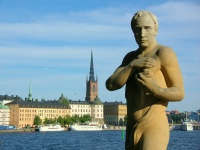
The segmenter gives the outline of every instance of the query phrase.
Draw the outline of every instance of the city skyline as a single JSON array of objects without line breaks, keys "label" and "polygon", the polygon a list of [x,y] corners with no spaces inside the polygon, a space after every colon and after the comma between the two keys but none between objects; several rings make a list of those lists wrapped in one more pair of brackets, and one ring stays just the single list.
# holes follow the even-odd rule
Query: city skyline
[{"label": "city skyline", "polygon": [[0,94],[14,95],[18,95],[23,98],[28,97],[30,78],[31,76],[32,94],[33,99],[57,99],[62,93],[69,99],[84,100],[86,95],[86,84],[85,79],[89,75],[91,50],[93,51],[94,70],[94,74],[98,76],[98,88],[99,98],[104,102],[121,101],[125,102],[124,88],[113,92],[106,90],[105,85],[106,80],[120,64],[125,54],[138,48],[131,30],[130,23],[132,17],[138,10],[148,10],[154,13],[158,18],[159,26],[157,39],[159,43],[170,47],[174,50],[178,58],[180,67],[183,75],[185,86],[185,98],[180,102],[170,102],[167,110],[193,111],[200,109],[200,69],[200,54],[199,50],[200,44],[200,15],[200,3],[196,0],[192,1],[188,0],[176,0],[166,1],[162,0],[154,1],[152,0],[148,1],[142,0],[136,3],[130,0],[125,2],[118,0],[114,3],[110,0],[96,1],[89,0],[81,1],[66,1],[62,0],[56,3],[51,0],[46,0],[42,1],[37,0],[33,1],[29,0],[25,1],[21,0],[18,1],[11,0],[0,2],[0,70]]}]

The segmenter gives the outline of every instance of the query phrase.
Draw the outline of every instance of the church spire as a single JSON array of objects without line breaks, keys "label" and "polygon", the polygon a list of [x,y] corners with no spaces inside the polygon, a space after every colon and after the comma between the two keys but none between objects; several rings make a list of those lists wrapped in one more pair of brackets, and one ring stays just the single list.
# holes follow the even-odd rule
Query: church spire
[{"label": "church spire", "polygon": [[94,71],[93,58],[93,54],[91,50],[91,57],[90,68],[89,81],[95,82]]},{"label": "church spire", "polygon": [[87,76],[86,78],[86,95],[85,99],[86,101],[90,101],[90,102],[94,101],[94,100],[98,94],[98,81],[96,76],[96,80],[94,74],[93,56],[92,49],[91,51],[91,56],[90,67],[89,80]]},{"label": "church spire", "polygon": [[29,89],[28,100],[31,101],[32,101],[32,95],[31,82],[31,77],[30,79]]}]

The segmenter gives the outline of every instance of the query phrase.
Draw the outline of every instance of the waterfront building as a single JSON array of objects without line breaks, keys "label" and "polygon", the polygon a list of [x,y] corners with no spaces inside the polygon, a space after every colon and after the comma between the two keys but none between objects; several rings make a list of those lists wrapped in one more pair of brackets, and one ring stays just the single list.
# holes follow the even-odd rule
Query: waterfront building
[{"label": "waterfront building", "polygon": [[170,111],[170,114],[179,114],[181,113],[177,110],[172,110],[174,111]]},{"label": "waterfront building", "polygon": [[97,121],[100,123],[104,123],[103,120],[104,115],[103,114],[103,104],[101,100],[99,99],[98,94],[98,81],[97,76],[95,80],[94,73],[93,55],[92,51],[91,50],[91,55],[90,66],[89,79],[87,76],[86,81],[86,94],[85,101],[75,101],[70,100],[69,102],[70,102],[69,106],[71,107],[72,116],[78,115],[79,116],[90,115],[92,121]]},{"label": "waterfront building", "polygon": [[92,121],[98,121],[99,123],[103,123],[103,104],[100,99],[99,99],[97,95],[96,97],[92,102],[88,101],[74,101],[70,100],[69,102],[71,103],[69,105],[71,109],[71,113],[73,117],[74,116],[76,115],[80,117],[85,115],[89,115],[91,117]]},{"label": "waterfront building", "polygon": [[90,65],[89,80],[87,76],[86,81],[86,95],[85,100],[88,101],[93,102],[96,97],[97,95],[98,97],[98,81],[97,76],[95,80],[94,71],[93,57],[93,53],[91,51],[91,58]]},{"label": "waterfront building", "polygon": [[59,103],[56,101],[34,102],[36,101],[14,101],[6,105],[10,107],[10,125],[13,125],[17,127],[18,128],[22,128],[28,126],[34,126],[33,123],[35,116],[39,116],[42,121],[44,121],[45,118],[52,119],[58,118],[59,116],[64,117],[67,115],[71,116],[71,109],[69,106]]},{"label": "waterfront building", "polygon": [[0,95],[0,104],[4,105],[11,102],[15,100],[17,101],[22,100],[22,98],[16,95],[17,96],[10,95],[12,96],[4,95]]},{"label": "waterfront building", "polygon": [[125,117],[127,114],[127,105],[125,103],[114,101],[116,102],[104,102],[104,122],[109,125],[122,126],[124,125]]},{"label": "waterfront building", "polygon": [[86,101],[82,101],[78,100],[80,101],[75,101],[69,100],[69,105],[71,109],[71,115],[73,116],[77,116],[75,115],[82,117],[80,116],[89,115],[91,116],[91,107],[90,102]]},{"label": "waterfront building", "polygon": [[7,106],[0,103],[0,126],[3,126],[1,125],[5,126],[9,126],[10,114],[10,108]]},{"label": "waterfront building", "polygon": [[199,120],[200,116],[200,110],[195,111],[197,112],[193,112],[193,111],[188,113],[187,111],[187,115],[188,119],[192,121],[193,122],[198,122],[199,124],[200,118]]}]

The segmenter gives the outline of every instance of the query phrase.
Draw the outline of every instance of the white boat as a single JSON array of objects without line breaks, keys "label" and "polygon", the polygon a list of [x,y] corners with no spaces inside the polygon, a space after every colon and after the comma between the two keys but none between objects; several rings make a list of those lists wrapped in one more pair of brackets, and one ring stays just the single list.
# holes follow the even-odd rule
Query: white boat
[{"label": "white boat", "polygon": [[192,123],[187,120],[185,120],[181,125],[181,130],[186,131],[193,131],[193,127]]},{"label": "white boat", "polygon": [[34,130],[36,131],[64,131],[64,128],[62,127],[58,124],[47,124],[45,125],[39,126],[39,127]]},{"label": "white boat", "polygon": [[73,131],[98,131],[102,130],[102,126],[97,122],[87,122],[85,123],[75,124],[70,126],[70,130]]},{"label": "white boat", "polygon": [[175,127],[173,123],[173,119],[172,122],[170,126],[169,127],[170,130],[174,130],[175,128]]},{"label": "white boat", "polygon": [[187,113],[186,111],[186,116],[184,121],[182,122],[181,126],[181,130],[186,131],[193,131],[193,125],[192,124],[187,117]]}]

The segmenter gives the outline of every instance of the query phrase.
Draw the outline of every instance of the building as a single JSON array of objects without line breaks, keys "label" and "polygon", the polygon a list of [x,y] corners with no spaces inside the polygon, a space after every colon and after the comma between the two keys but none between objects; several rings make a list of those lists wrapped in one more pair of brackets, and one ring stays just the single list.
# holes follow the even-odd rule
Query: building
[{"label": "building", "polygon": [[70,100],[69,102],[71,103],[69,105],[71,109],[72,116],[74,116],[76,115],[80,117],[85,115],[89,115],[91,117],[92,121],[97,121],[100,123],[104,123],[103,118],[104,117],[103,112],[104,112],[103,109],[104,109],[102,101],[99,99],[98,94],[98,83],[97,76],[95,80],[94,73],[93,57],[93,53],[91,52],[90,70],[89,75],[89,79],[87,76],[86,81],[86,94],[85,101],[74,101]]},{"label": "building", "polygon": [[103,116],[104,118],[103,113],[103,104],[100,99],[99,99],[97,95],[96,97],[92,102],[88,101],[74,101],[70,100],[69,102],[71,103],[69,105],[71,109],[71,112],[72,116],[78,115],[77,116],[81,117],[85,115],[89,115],[91,117],[92,121],[96,121],[100,123],[103,123]]},{"label": "building", "polygon": [[88,101],[93,102],[96,97],[97,95],[98,97],[98,80],[96,76],[96,80],[94,76],[94,71],[93,58],[93,54],[91,51],[91,56],[90,67],[89,80],[87,76],[86,81],[86,95],[85,100]]},{"label": "building", "polygon": [[169,113],[171,114],[180,114],[180,112],[178,110],[174,110]]},{"label": "building", "polygon": [[80,116],[89,115],[91,116],[91,107],[90,102],[86,101],[79,101],[81,100],[77,101],[74,101],[70,100],[69,103],[70,101],[69,105],[71,109],[71,115],[73,116],[77,116],[75,115],[82,117]]},{"label": "building", "polygon": [[10,114],[10,108],[7,106],[0,103],[0,127],[1,125],[5,126],[9,126]]},{"label": "building", "polygon": [[0,95],[0,104],[4,105],[11,102],[15,100],[17,101],[22,100],[22,98],[16,95],[17,96],[10,95],[12,96],[4,95]]},{"label": "building", "polygon": [[104,122],[109,125],[120,126],[126,125],[124,124],[125,118],[125,117],[127,114],[127,105],[125,103],[114,101],[116,102],[105,102],[104,105]]},{"label": "building", "polygon": [[33,101],[32,94],[31,82],[31,78],[30,80],[29,88],[28,99],[29,101]]},{"label": "building", "polygon": [[35,116],[39,116],[42,120],[43,122],[45,118],[52,119],[58,118],[59,116],[64,117],[67,115],[70,115],[71,117],[71,109],[69,106],[61,104],[56,101],[37,102],[31,101],[14,101],[6,105],[10,107],[10,125],[13,125],[17,127],[18,128],[22,128],[28,125],[29,126],[34,126],[33,123]]}]

